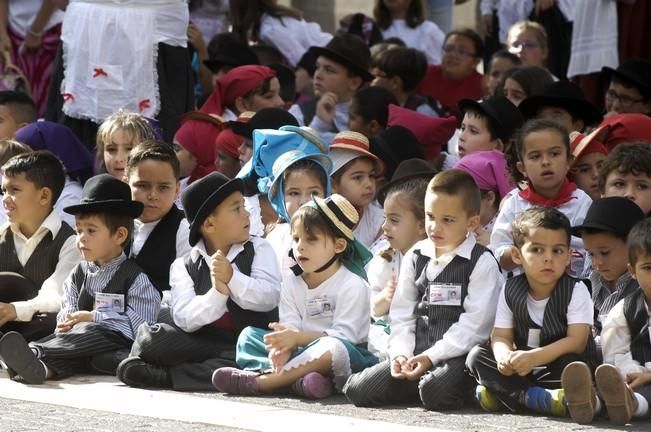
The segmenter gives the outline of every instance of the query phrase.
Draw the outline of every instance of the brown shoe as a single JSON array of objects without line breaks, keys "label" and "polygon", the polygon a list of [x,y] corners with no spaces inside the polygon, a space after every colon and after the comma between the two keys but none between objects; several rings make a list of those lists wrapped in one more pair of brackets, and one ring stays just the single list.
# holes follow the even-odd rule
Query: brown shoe
[{"label": "brown shoe", "polygon": [[609,418],[614,423],[620,425],[624,425],[630,422],[633,414],[637,408],[637,401],[632,390],[631,390],[615,366],[608,364],[603,364],[597,368],[595,375],[597,386],[600,394],[606,406]]},{"label": "brown shoe", "polygon": [[562,387],[564,390],[568,410],[573,420],[580,424],[590,424],[594,418],[596,403],[596,396],[592,381],[590,368],[583,362],[577,361],[569,364],[564,368],[561,377]]}]

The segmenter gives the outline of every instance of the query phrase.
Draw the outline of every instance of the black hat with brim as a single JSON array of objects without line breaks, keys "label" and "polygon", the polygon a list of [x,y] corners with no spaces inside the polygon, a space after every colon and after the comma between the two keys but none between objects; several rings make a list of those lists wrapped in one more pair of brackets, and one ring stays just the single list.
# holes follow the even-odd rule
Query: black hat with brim
[{"label": "black hat with brim", "polygon": [[231,33],[222,33],[214,36],[208,46],[208,50],[209,58],[203,61],[203,64],[210,69],[213,73],[218,73],[224,67],[235,67],[247,65],[258,65],[259,61],[257,56],[254,51],[235,34]]},{"label": "black hat with brim", "polygon": [[479,101],[468,99],[461,100],[458,104],[460,112],[464,113],[469,110],[471,110],[484,113],[491,121],[497,130],[494,132],[496,136],[505,142],[511,138],[516,130],[523,126],[524,119],[520,111],[510,100],[503,96],[492,96],[485,100]]},{"label": "black hat with brim", "polygon": [[299,127],[297,119],[290,113],[284,109],[276,108],[264,108],[256,113],[248,122],[244,122],[232,121],[228,123],[234,133],[245,138],[253,139],[253,131],[256,129],[278,129],[283,126],[290,125]]},{"label": "black hat with brim", "polygon": [[518,107],[525,117],[529,119],[536,117],[540,109],[544,107],[559,107],[568,111],[573,117],[577,117],[582,119],[586,125],[595,124],[600,122],[602,118],[600,111],[586,99],[581,89],[576,85],[567,81],[558,81],[548,85],[541,94],[531,96],[525,99]]},{"label": "black hat with brim", "polygon": [[182,202],[187,219],[189,223],[189,242],[192,247],[201,239],[200,228],[205,219],[212,213],[219,204],[235,192],[243,192],[244,188],[244,183],[240,178],[230,179],[219,172],[213,172],[197,180],[189,185],[182,193]]},{"label": "black hat with brim", "polygon": [[640,207],[633,201],[624,197],[607,197],[594,200],[588,210],[584,220],[581,225],[572,227],[572,235],[581,237],[584,230],[591,230],[607,232],[625,238],[636,223],[645,218],[644,214]]},{"label": "black hat with brim", "polygon": [[396,169],[390,181],[388,182],[379,189],[376,196],[379,204],[383,206],[386,197],[391,188],[397,185],[416,178],[421,178],[430,179],[435,176],[438,172],[434,165],[423,159],[413,158],[401,162]]},{"label": "black hat with brim", "polygon": [[362,39],[357,36],[350,34],[337,34],[326,46],[322,47],[314,46],[310,48],[311,54],[317,58],[322,56],[332,60],[342,65],[360,77],[366,82],[373,80],[373,76],[369,71],[371,64],[371,58],[369,48]]},{"label": "black hat with brim", "polygon": [[123,214],[135,218],[139,217],[142,213],[144,207],[143,203],[136,201],[132,199],[130,187],[124,182],[108,174],[99,174],[89,179],[85,184],[83,188],[80,204],[65,207],[62,211],[73,215],[85,213],[112,213]]},{"label": "black hat with brim", "polygon": [[611,80],[614,77],[624,82],[632,85],[639,89],[640,93],[646,98],[651,98],[651,60],[635,58],[623,61],[616,69],[605,67],[602,68],[602,73],[607,80]]}]

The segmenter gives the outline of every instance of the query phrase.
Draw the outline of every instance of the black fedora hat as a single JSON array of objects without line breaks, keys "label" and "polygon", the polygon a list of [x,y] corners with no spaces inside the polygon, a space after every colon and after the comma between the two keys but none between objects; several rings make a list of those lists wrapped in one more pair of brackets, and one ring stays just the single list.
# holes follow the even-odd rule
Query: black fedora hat
[{"label": "black fedora hat", "polygon": [[335,35],[325,47],[320,47],[314,46],[310,48],[313,55],[317,57],[322,56],[330,59],[344,66],[354,73],[358,75],[365,81],[371,81],[373,78],[369,71],[371,64],[371,57],[369,48],[366,44],[360,37],[350,34],[345,33]]},{"label": "black fedora hat", "polygon": [[518,107],[523,114],[528,119],[533,118],[537,115],[539,110],[544,107],[560,107],[565,109],[575,117],[581,118],[586,125],[597,123],[601,121],[602,116],[599,110],[585,98],[584,94],[580,87],[575,84],[568,81],[556,81],[546,86],[541,94],[534,95],[526,98]]},{"label": "black fedora hat", "polygon": [[602,67],[602,73],[606,79],[610,80],[614,77],[637,88],[645,98],[651,98],[651,61],[646,59],[634,58],[623,61],[616,69],[608,67]]},{"label": "black fedora hat", "polygon": [[572,234],[579,237],[581,236],[583,231],[587,229],[612,233],[625,238],[636,223],[645,218],[644,213],[636,203],[629,199],[624,197],[608,197],[595,200],[588,209],[584,220],[581,225],[572,227]]},{"label": "black fedora hat", "polygon": [[207,48],[208,54],[208,59],[204,60],[203,64],[210,69],[213,73],[217,73],[222,67],[226,66],[235,67],[247,65],[258,65],[259,61],[254,51],[237,35],[233,33],[221,33],[214,36],[209,43]]},{"label": "black fedora hat", "polygon": [[497,130],[493,132],[503,141],[506,142],[512,137],[513,133],[523,125],[524,119],[519,109],[509,100],[503,96],[492,96],[485,100],[479,101],[468,99],[461,100],[458,105],[460,112],[464,113],[468,110],[473,110],[484,113],[488,117]]},{"label": "black fedora hat", "polygon": [[233,193],[238,191],[242,192],[244,188],[244,183],[240,178],[230,179],[222,174],[217,172],[213,172],[197,180],[189,185],[182,193],[182,202],[186,216],[190,226],[189,233],[189,242],[192,247],[200,240],[201,235],[199,230],[202,223],[214,210],[221,202]]},{"label": "black fedora hat", "polygon": [[229,125],[233,132],[245,138],[252,139],[254,129],[278,129],[283,126],[290,125],[299,127],[298,122],[294,116],[284,109],[276,108],[265,108],[254,114],[248,122],[230,121]]},{"label": "black fedora hat", "polygon": [[80,204],[64,207],[64,212],[73,215],[83,213],[113,213],[124,214],[136,218],[141,215],[144,208],[143,203],[132,200],[131,190],[128,184],[108,174],[99,174],[89,179],[85,184],[83,188]]},{"label": "black fedora hat", "polygon": [[401,162],[393,173],[391,180],[380,188],[377,193],[377,199],[380,205],[383,205],[386,198],[387,194],[392,187],[409,180],[416,178],[423,178],[430,179],[439,172],[438,171],[433,164],[423,159],[413,158]]}]

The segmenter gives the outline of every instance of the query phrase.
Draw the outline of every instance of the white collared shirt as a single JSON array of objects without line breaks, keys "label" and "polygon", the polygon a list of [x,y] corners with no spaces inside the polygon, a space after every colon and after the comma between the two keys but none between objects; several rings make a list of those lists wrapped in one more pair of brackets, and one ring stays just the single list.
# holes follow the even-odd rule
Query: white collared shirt
[{"label": "white collared shirt", "polygon": [[[253,243],[255,253],[249,277],[238,270],[237,266],[233,264],[233,275],[228,285],[231,292],[231,298],[241,307],[252,311],[263,312],[270,311],[277,307],[280,299],[280,273],[273,250],[266,240],[256,237],[250,237],[249,241]],[[173,263],[170,272],[170,277],[172,312],[175,324],[187,332],[193,332],[204,326],[214,322],[223,316],[228,311],[227,304],[228,297],[218,292],[214,287],[202,295],[196,295],[195,288],[195,283],[189,275],[185,266],[184,257],[179,257]],[[209,267],[211,260],[201,239],[189,254],[193,262],[201,257]],[[227,255],[227,259],[232,262],[243,249],[243,243],[232,245]]]},{"label": "white collared shirt", "polygon": [[[162,219],[152,222],[144,223],[135,218],[134,222],[133,243],[131,249],[130,257],[136,257],[140,252],[151,233],[161,220]],[[192,248],[189,243],[188,239],[189,233],[189,223],[184,217],[180,222],[176,234],[176,257],[184,257],[189,254]]]},{"label": "white collared shirt", "polygon": [[[631,348],[631,334],[624,313],[624,300],[620,300],[610,311],[605,321],[601,334],[601,344],[604,363],[613,364],[625,378],[628,373],[646,373],[651,372],[651,362],[642,365],[632,357]],[[651,313],[649,317],[651,321]]]},{"label": "white collared shirt", "polygon": [[385,288],[392,277],[398,279],[400,272],[400,267],[403,260],[403,254],[399,251],[391,248],[389,252],[391,260],[389,261],[383,256],[382,251],[376,253],[367,266],[367,275],[370,288],[370,298],[371,314],[374,319],[378,319],[389,320],[388,314],[384,316],[373,316],[373,304],[376,298]]},{"label": "white collared shirt", "polygon": [[[456,323],[449,328],[441,340],[424,352],[434,365],[445,360],[467,354],[473,346],[485,342],[488,338],[492,329],[500,290],[505,282],[496,261],[488,251],[478,259],[469,279],[467,295],[463,303],[463,312]],[[397,287],[390,309],[390,317],[392,324],[392,331],[389,341],[390,359],[402,355],[409,358],[414,355],[416,320],[414,310],[421,298],[415,282],[417,276],[413,264],[413,255],[415,250],[420,250],[421,254],[431,258],[425,270],[430,281],[436,278],[456,255],[469,259],[476,242],[473,235],[469,235],[456,249],[437,257],[434,243],[428,239],[419,241],[408,251],[403,260]]]}]

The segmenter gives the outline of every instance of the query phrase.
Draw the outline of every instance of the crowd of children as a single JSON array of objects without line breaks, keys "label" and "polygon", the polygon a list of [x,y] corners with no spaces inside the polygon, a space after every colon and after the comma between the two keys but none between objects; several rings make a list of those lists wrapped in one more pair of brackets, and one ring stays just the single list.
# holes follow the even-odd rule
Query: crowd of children
[{"label": "crowd of children", "polygon": [[[12,379],[32,385],[86,373],[114,375],[127,386],[185,391],[213,391],[250,396],[291,392],[303,398],[318,400],[340,392],[357,407],[417,403],[432,411],[454,410],[473,403],[490,412],[530,411],[570,417],[584,425],[602,414],[618,425],[651,415],[651,308],[651,111],[651,61],[625,60],[616,68],[605,67],[605,111],[588,101],[580,87],[549,72],[549,38],[542,24],[518,22],[504,35],[510,48],[491,55],[485,80],[476,70],[486,46],[474,29],[455,29],[446,34],[425,18],[424,1],[376,1],[374,17],[350,16],[345,30],[333,36],[272,0],[229,1],[234,32],[203,46],[196,25],[187,34],[214,78],[198,109],[159,125],[152,107],[135,112],[67,100],[66,117],[93,105],[96,141],[61,123],[37,120],[37,108],[28,95],[0,90],[0,152],[2,199],[0,234],[0,364]],[[81,0],[70,17],[85,23],[93,7]],[[88,77],[63,84],[77,92]],[[287,67],[296,68],[296,87]]]}]

